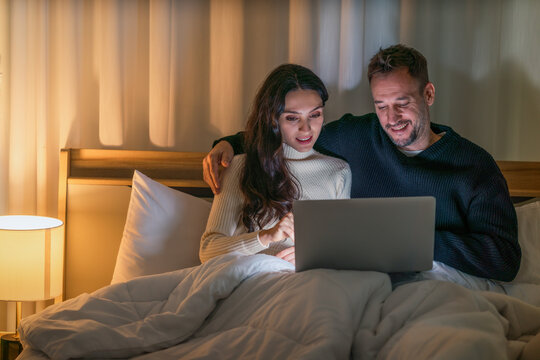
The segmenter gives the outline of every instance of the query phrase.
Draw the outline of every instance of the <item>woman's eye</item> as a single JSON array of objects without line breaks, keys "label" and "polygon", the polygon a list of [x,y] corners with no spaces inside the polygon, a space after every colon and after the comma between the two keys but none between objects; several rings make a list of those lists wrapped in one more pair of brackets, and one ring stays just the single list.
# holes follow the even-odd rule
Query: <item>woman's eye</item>
[{"label": "woman's eye", "polygon": [[288,121],[296,121],[298,118],[294,116],[287,116],[286,119]]},{"label": "woman's eye", "polygon": [[311,118],[317,118],[321,116],[321,114],[322,113],[319,112],[311,114]]}]

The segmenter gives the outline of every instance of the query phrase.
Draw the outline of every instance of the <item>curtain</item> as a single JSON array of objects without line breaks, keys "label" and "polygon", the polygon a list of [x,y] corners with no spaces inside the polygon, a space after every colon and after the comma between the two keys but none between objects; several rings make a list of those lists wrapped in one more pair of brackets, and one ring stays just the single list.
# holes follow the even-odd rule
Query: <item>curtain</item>
[{"label": "curtain", "polygon": [[328,86],[330,93],[325,115],[328,122],[348,112],[358,115],[374,111],[365,73],[368,61],[379,48],[400,42],[419,49],[428,59],[430,77],[436,88],[436,99],[431,111],[432,121],[452,126],[456,131],[485,148],[498,160],[521,160],[540,161],[540,72],[537,67],[540,56],[540,2],[531,0],[174,0],[0,0],[0,215],[18,213],[57,216],[58,151],[63,147],[153,150],[208,151],[214,139],[243,129],[252,98],[266,74],[283,62],[295,62],[312,68]]}]

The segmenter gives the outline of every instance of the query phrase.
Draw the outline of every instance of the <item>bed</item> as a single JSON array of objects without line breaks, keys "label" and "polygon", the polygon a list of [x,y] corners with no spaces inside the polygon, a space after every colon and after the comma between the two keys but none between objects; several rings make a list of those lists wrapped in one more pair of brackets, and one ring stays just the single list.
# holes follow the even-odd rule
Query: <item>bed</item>
[{"label": "bed", "polygon": [[393,288],[387,273],[316,269],[296,274],[291,264],[267,255],[244,256],[232,254],[215,258],[200,266],[198,260],[198,241],[211,205],[212,193],[202,180],[201,162],[206,153],[180,152],[80,149],[63,149],[60,156],[59,215],[65,222],[65,268],[63,301],[23,320],[20,329],[24,349],[19,359],[117,358],[262,359],[372,359],[376,358],[445,359],[515,359],[540,358],[540,172],[540,162],[498,162],[515,200],[520,229],[519,238],[524,254],[519,275],[510,283],[497,283],[475,278],[449,279],[444,271],[416,282]]}]

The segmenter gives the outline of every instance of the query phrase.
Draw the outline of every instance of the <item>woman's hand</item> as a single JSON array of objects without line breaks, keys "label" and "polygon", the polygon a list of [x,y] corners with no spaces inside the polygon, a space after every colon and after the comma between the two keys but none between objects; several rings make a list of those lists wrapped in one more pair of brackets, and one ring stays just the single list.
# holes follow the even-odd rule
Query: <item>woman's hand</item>
[{"label": "woman's hand", "polygon": [[281,251],[275,255],[277,257],[287,261],[294,265],[295,265],[295,248],[296,247],[292,246]]},{"label": "woman's hand", "polygon": [[269,229],[260,231],[259,234],[259,240],[264,246],[268,246],[272,242],[277,242],[289,238],[294,242],[294,221],[293,216],[291,212],[289,212],[273,227]]}]

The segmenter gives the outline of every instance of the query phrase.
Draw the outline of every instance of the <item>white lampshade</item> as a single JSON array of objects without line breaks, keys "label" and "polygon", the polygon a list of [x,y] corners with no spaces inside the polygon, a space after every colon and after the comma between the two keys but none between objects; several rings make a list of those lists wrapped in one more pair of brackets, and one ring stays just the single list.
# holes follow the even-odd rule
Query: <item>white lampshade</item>
[{"label": "white lampshade", "polygon": [[53,218],[37,216],[0,216],[0,300],[11,301],[34,301],[52,299],[62,294],[63,284],[63,221]]}]

